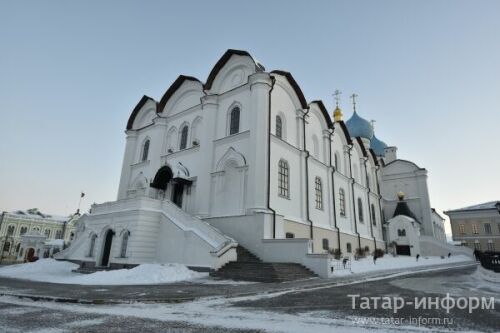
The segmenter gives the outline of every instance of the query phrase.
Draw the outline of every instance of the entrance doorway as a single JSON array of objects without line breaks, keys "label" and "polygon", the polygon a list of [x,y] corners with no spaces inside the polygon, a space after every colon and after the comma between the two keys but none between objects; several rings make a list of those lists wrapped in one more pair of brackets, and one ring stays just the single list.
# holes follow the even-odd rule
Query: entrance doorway
[{"label": "entrance doorway", "polygon": [[183,194],[184,185],[182,184],[177,183],[176,185],[175,183],[173,194],[173,202],[180,208],[182,208]]},{"label": "entrance doorway", "polygon": [[112,241],[114,234],[115,233],[111,230],[108,230],[106,233],[104,246],[102,258],[101,262],[101,266],[108,266],[109,262],[110,251],[111,249]]},{"label": "entrance doorway", "polygon": [[405,255],[409,256],[411,255],[410,246],[408,245],[397,245],[396,247],[396,251],[397,255]]},{"label": "entrance doorway", "polygon": [[33,261],[34,253],[35,255],[35,250],[33,248],[29,248],[27,252],[26,253],[26,259],[28,262],[32,262]]}]

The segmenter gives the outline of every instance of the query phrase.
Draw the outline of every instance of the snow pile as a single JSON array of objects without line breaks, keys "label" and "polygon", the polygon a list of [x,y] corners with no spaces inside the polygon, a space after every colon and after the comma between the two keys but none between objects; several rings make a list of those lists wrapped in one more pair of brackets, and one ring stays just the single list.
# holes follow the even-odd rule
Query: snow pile
[{"label": "snow pile", "polygon": [[143,264],[131,269],[124,269],[109,271],[103,271],[90,274],[81,274],[72,272],[72,270],[78,268],[78,265],[68,262],[51,259],[42,259],[35,262],[8,266],[0,268],[0,276],[11,278],[16,278],[37,281],[66,284],[97,285],[132,285],[155,284],[169,283],[207,277],[207,273],[201,273],[189,270],[186,266],[178,264]]},{"label": "snow pile", "polygon": [[438,265],[467,262],[472,262],[471,258],[464,255],[456,255],[449,258],[445,257],[444,259],[440,257],[420,257],[418,262],[415,257],[405,256],[400,256],[394,257],[390,255],[386,255],[383,257],[377,259],[375,264],[372,255],[358,260],[350,260],[351,266],[351,270],[347,269],[341,269],[342,265],[341,261],[334,261],[334,276],[341,276],[345,275],[364,273],[387,270],[418,267],[421,266]]}]

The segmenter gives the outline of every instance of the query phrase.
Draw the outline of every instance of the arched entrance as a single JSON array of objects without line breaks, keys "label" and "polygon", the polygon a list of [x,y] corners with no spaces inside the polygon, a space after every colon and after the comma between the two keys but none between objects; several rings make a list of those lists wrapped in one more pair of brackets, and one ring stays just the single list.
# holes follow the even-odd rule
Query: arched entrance
[{"label": "arched entrance", "polygon": [[33,260],[33,258],[35,254],[35,252],[34,248],[29,248],[27,252],[26,253],[26,259],[28,262],[32,262]]},{"label": "arched entrance", "polygon": [[110,251],[111,249],[112,241],[114,234],[115,233],[111,230],[107,230],[104,242],[103,254],[102,255],[101,266],[108,266],[109,262]]},{"label": "arched entrance", "polygon": [[152,183],[150,185],[151,187],[159,190],[166,191],[168,183],[169,183],[173,176],[172,169],[168,166],[162,166],[157,172]]}]

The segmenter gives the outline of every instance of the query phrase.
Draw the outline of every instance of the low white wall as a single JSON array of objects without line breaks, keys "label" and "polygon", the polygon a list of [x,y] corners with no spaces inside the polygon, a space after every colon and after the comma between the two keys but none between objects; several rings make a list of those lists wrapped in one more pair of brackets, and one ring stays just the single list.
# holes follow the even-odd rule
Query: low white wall
[{"label": "low white wall", "polygon": [[429,236],[421,236],[420,239],[421,256],[447,256],[449,252],[453,255],[465,255],[473,258],[473,252],[470,248],[462,246],[456,246],[448,244],[438,240],[433,237]]}]

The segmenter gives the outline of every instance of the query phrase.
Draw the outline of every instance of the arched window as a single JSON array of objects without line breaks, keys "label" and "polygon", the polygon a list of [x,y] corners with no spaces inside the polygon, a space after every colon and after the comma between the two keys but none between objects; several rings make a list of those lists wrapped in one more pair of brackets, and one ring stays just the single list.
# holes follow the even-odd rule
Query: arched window
[{"label": "arched window", "polygon": [[33,232],[38,233],[40,232],[40,229],[38,227],[34,227],[32,230]]},{"label": "arched window", "polygon": [[71,232],[70,235],[70,241],[74,240],[74,232]]},{"label": "arched window", "polygon": [[359,221],[360,223],[364,223],[364,221],[363,206],[361,198],[358,198],[357,203],[358,201],[358,213]]},{"label": "arched window", "polygon": [[17,253],[19,253],[20,247],[21,244],[19,242],[16,246],[15,251]]},{"label": "arched window", "polygon": [[180,146],[180,150],[185,149],[187,148],[188,134],[188,127],[187,125],[183,127],[181,131]]},{"label": "arched window", "polygon": [[276,125],[275,132],[277,137],[281,139],[282,139],[282,121],[281,117],[277,115],[276,118]]},{"label": "arched window", "polygon": [[96,234],[92,234],[91,236],[91,240],[89,249],[89,253],[88,255],[89,257],[93,257],[94,255],[94,250],[97,236]]},{"label": "arched window", "polygon": [[15,231],[15,227],[14,225],[10,225],[9,227],[8,225],[7,234],[7,235],[11,236],[13,235]]},{"label": "arched window", "polygon": [[230,135],[234,134],[239,133],[240,119],[240,108],[238,107],[234,107],[231,111],[230,116],[230,120],[229,124],[230,129],[229,132]]},{"label": "arched window", "polygon": [[339,172],[340,172],[339,157],[337,152],[335,152],[334,157],[334,162],[335,170]]},{"label": "arched window", "polygon": [[149,149],[150,145],[150,141],[151,140],[147,139],[144,144],[143,146],[141,158],[141,161],[145,161],[148,160]]},{"label": "arched window", "polygon": [[322,210],[323,208],[323,202],[322,183],[320,178],[316,176],[315,181],[315,195],[316,209],[318,209]]},{"label": "arched window", "polygon": [[130,233],[127,229],[123,234],[122,239],[120,255],[122,258],[126,257],[126,253],[127,249],[128,241],[130,234]]},{"label": "arched window", "polygon": [[278,166],[278,173],[279,171],[278,178],[278,192],[280,196],[287,198],[289,198],[289,168],[288,163],[284,160],[280,160]]},{"label": "arched window", "polygon": [[371,211],[372,219],[372,223],[375,227],[377,225],[376,216],[375,208],[374,204],[371,204]]},{"label": "arched window", "polygon": [[11,244],[11,243],[7,241],[7,242],[4,243],[3,253],[4,252],[9,252]]},{"label": "arched window", "polygon": [[398,229],[398,236],[402,237],[406,236],[406,230],[404,229]]},{"label": "arched window", "polygon": [[58,239],[62,239],[62,232],[61,230],[57,230],[56,233],[56,234],[55,238]]},{"label": "arched window", "polygon": [[44,231],[46,237],[49,238],[50,236],[50,229],[45,229],[45,233]]},{"label": "arched window", "polygon": [[346,209],[345,196],[345,192],[343,188],[340,188],[339,191],[339,211],[340,215],[345,217],[346,215]]},{"label": "arched window", "polygon": [[24,227],[21,227],[20,231],[20,235],[24,235],[27,231],[27,227],[23,226]]}]

